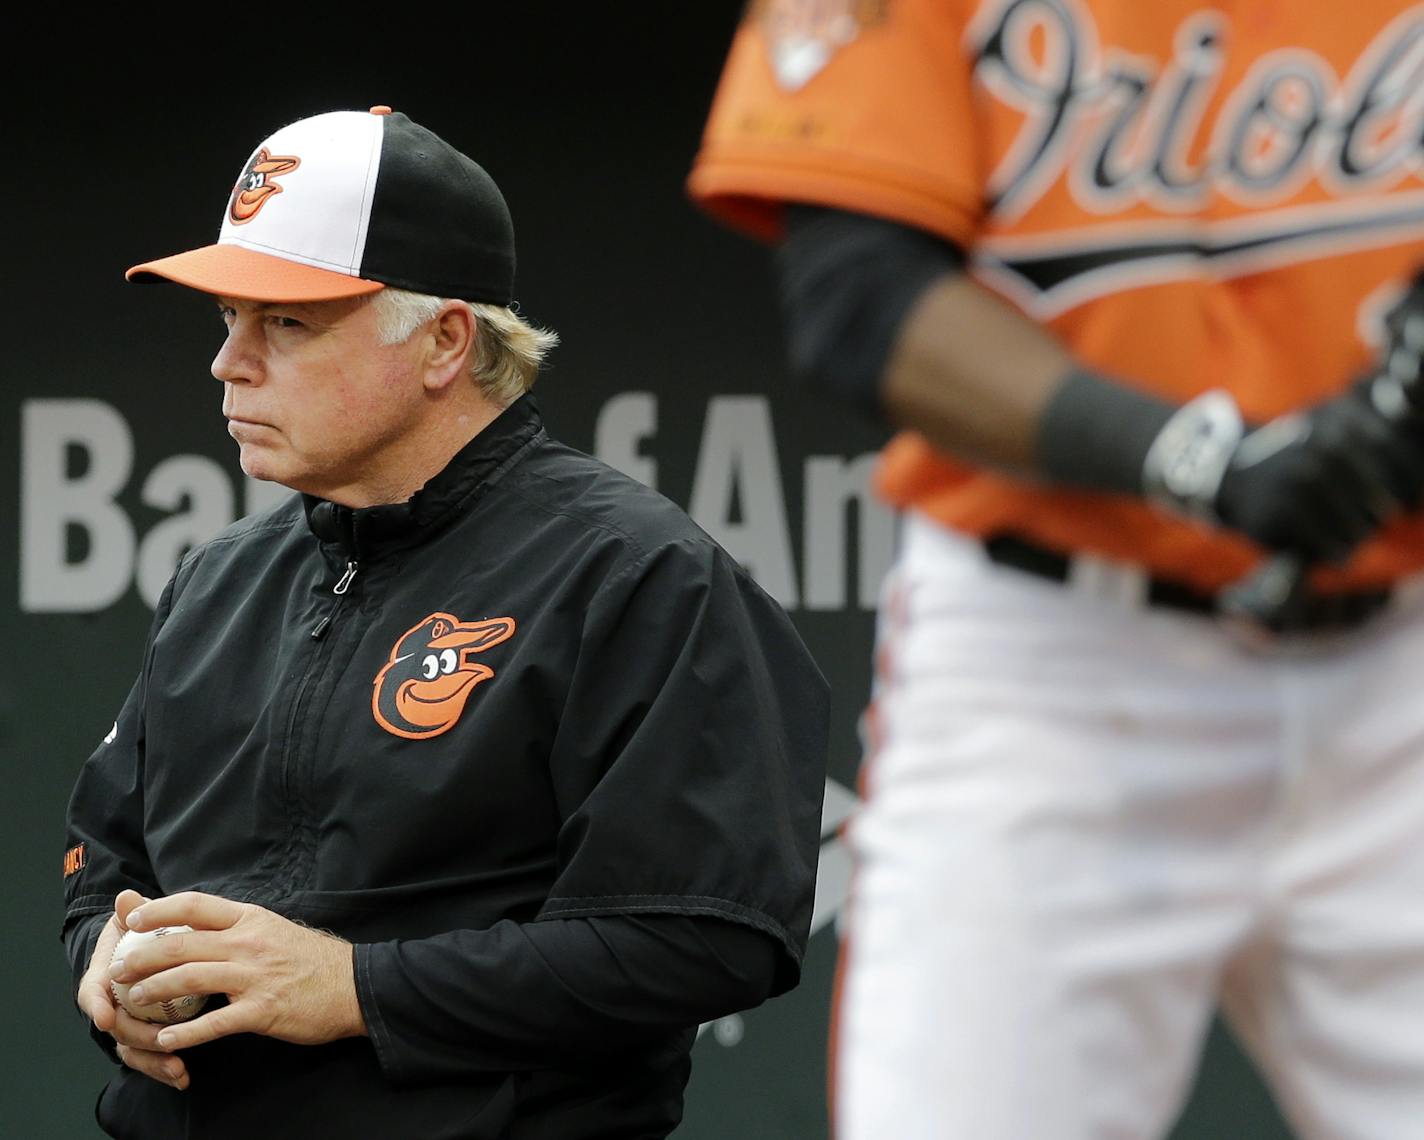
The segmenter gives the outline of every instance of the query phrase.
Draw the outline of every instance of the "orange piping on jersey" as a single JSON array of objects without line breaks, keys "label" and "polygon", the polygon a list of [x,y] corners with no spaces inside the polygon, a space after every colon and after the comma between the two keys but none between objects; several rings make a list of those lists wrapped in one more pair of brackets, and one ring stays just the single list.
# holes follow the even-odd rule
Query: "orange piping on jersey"
[{"label": "orange piping on jersey", "polygon": [[[848,972],[848,960],[853,949],[850,924],[845,924],[834,976],[828,1042],[827,1095],[832,1137],[836,1135],[836,1100],[841,1018],[844,999],[844,980]],[[893,682],[898,643],[906,624],[908,600],[903,586],[893,582],[889,588],[883,610],[883,633],[875,652],[876,691]],[[870,798],[871,775],[885,742],[876,696],[872,695],[864,715],[865,737],[865,754],[857,772],[857,789],[863,803]],[[853,859],[846,906],[850,907],[855,896],[858,862]],[[841,841],[849,843],[849,830],[853,822],[853,815],[839,827]]]}]

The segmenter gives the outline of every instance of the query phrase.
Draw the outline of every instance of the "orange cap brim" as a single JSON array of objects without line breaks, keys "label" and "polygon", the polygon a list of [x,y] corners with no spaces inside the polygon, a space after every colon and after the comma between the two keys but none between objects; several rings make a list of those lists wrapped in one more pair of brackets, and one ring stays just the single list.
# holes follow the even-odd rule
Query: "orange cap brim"
[{"label": "orange cap brim", "polygon": [[370,294],[385,288],[383,284],[300,263],[232,244],[216,244],[133,266],[124,274],[127,280],[140,283],[168,280],[206,293],[245,300],[289,303],[328,300]]}]

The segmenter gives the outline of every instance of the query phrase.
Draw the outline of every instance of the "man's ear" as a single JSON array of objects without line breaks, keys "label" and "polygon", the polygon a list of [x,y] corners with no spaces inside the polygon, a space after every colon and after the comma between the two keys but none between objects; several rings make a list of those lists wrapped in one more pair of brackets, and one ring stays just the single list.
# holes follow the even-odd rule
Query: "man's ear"
[{"label": "man's ear", "polygon": [[469,303],[457,300],[447,300],[428,327],[429,344],[424,369],[424,382],[427,389],[443,389],[467,374],[473,356],[477,331],[477,322]]}]

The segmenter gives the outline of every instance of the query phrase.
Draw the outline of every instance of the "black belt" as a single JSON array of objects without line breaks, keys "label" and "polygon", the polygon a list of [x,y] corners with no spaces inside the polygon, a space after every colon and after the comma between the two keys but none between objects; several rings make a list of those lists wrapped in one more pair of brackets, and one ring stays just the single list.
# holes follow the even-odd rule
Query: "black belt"
[{"label": "black belt", "polygon": [[[1343,630],[1359,626],[1385,608],[1392,599],[1393,591],[1387,588],[1335,593],[1325,595],[1309,594],[1301,600],[1283,632],[1319,632]],[[1015,535],[1000,534],[984,538],[982,545],[993,562],[1058,582],[1068,582],[1073,562],[1072,557],[1035,544]],[[1222,612],[1218,597],[1180,582],[1151,577],[1147,581],[1146,604],[1204,615],[1216,615]]]}]

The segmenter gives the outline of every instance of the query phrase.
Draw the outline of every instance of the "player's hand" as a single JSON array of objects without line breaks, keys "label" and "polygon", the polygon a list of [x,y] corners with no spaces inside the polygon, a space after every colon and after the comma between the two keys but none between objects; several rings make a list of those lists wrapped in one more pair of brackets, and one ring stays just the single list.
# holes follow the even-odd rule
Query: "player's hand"
[{"label": "player's hand", "polygon": [[1369,378],[1331,400],[1248,431],[1222,392],[1189,405],[1163,429],[1149,457],[1149,490],[1174,507],[1217,521],[1269,549],[1291,552],[1308,562],[1342,562],[1396,510],[1417,508],[1424,497],[1424,421],[1388,378]]},{"label": "player's hand", "polygon": [[1222,523],[1247,535],[1265,547],[1299,553],[1309,561],[1344,561],[1361,541],[1368,537],[1396,510],[1418,508],[1424,488],[1424,430],[1412,410],[1394,418],[1376,405],[1374,381],[1355,385],[1345,393],[1306,412],[1278,419],[1247,435],[1232,456],[1215,499],[1215,511]]},{"label": "player's hand", "polygon": [[119,1059],[129,1068],[181,1090],[188,1086],[189,1077],[183,1060],[157,1044],[157,1036],[162,1027],[134,1019],[114,1002],[110,985],[109,966],[115,946],[127,928],[125,923],[131,911],[147,900],[135,891],[127,890],[117,896],[115,910],[103,927],[90,960],[76,992],[76,1004],[98,1029],[114,1038]]},{"label": "player's hand", "polygon": [[330,934],[300,925],[261,907],[194,891],[145,902],[126,915],[129,929],[143,930],[185,924],[194,930],[173,934],[137,948],[109,978],[142,985],[130,991],[135,1001],[154,1002],[194,993],[228,995],[229,1002],[186,1022],[159,1027],[155,1039],[161,1050],[178,1050],[236,1033],[251,1032],[299,1044],[317,1044],[367,1032],[355,991],[351,944]]}]

